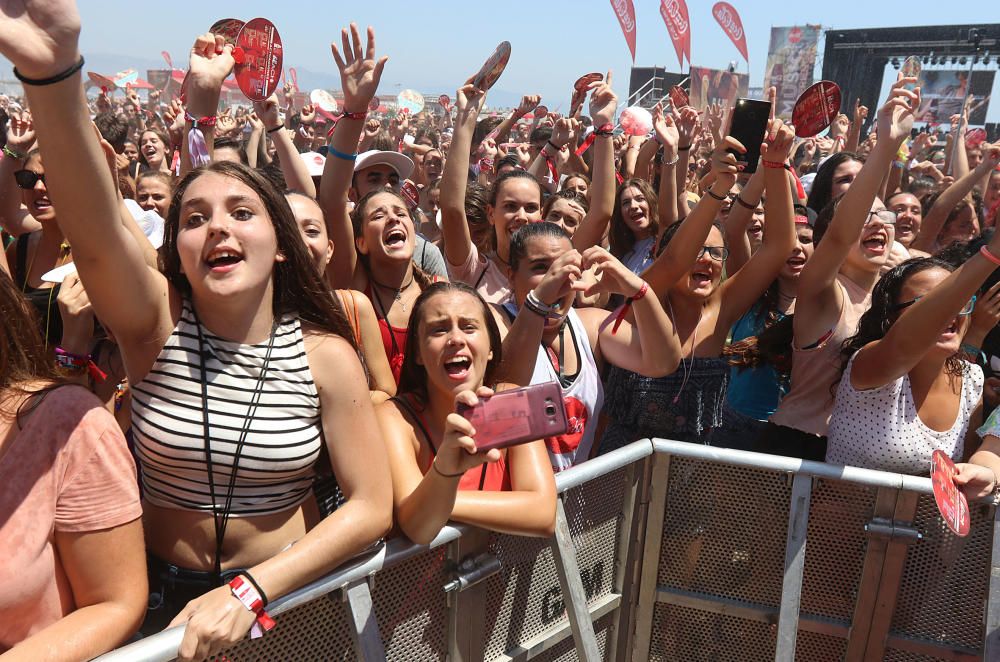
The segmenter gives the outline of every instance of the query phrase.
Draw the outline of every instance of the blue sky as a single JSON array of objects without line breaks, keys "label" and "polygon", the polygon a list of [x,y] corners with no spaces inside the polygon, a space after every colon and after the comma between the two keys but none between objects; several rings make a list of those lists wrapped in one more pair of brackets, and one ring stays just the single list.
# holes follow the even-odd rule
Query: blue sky
[{"label": "blue sky", "polygon": [[[443,0],[420,3],[391,0],[360,2],[319,2],[246,0],[238,3],[179,0],[168,2],[125,3],[118,0],[81,0],[83,52],[97,63],[133,62],[137,68],[162,65],[160,50],[169,50],[177,67],[185,67],[187,52],[195,34],[206,30],[215,19],[231,16],[246,19],[261,15],[274,21],[284,41],[286,66],[297,67],[301,87],[336,86],[336,68],[329,53],[329,41],[339,38],[339,28],[352,20],[376,28],[379,52],[390,56],[380,94],[393,97],[399,89],[410,87],[432,93],[453,93],[457,86],[476,70],[502,39],[512,42],[512,61],[496,87],[493,102],[502,102],[524,93],[539,93],[550,108],[568,107],[571,82],[586,72],[613,70],[619,95],[626,96],[631,57],[608,0],[567,0],[487,2]],[[741,14],[748,40],[751,85],[761,85],[771,26],[814,24],[840,29],[950,23],[977,23],[1000,20],[1000,13],[983,17],[984,9],[992,4],[981,0],[948,0],[946,19],[939,2],[883,2],[876,0],[839,0],[832,2],[730,0]],[[692,58],[695,65],[723,68],[735,59],[741,72],[748,67],[711,15],[712,0],[688,0],[692,29]],[[637,11],[637,65],[680,69],[659,11],[659,0],[633,0]],[[1000,118],[999,83],[989,115],[992,122]]]}]

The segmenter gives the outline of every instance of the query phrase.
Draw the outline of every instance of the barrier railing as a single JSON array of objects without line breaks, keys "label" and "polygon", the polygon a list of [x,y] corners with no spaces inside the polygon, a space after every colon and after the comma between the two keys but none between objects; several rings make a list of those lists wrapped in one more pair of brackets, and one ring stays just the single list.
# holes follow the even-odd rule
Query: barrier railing
[{"label": "barrier railing", "polygon": [[[558,474],[557,530],[551,539],[522,538],[449,525],[428,547],[397,540],[272,604],[278,626],[264,637],[226,650],[225,659],[422,660],[809,660],[967,660],[1000,658],[1000,579],[996,550],[1000,539],[993,506],[973,504],[972,534],[961,540],[941,526],[928,479],[661,440],[638,442]],[[172,660],[184,630],[175,628],[106,654],[101,660]]]}]

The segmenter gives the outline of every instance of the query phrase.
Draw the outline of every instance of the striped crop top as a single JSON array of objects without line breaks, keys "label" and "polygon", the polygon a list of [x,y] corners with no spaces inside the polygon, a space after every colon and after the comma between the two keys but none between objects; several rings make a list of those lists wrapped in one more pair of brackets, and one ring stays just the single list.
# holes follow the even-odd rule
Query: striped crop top
[{"label": "striped crop top", "polygon": [[[233,460],[249,411],[253,412],[239,460],[230,509],[231,516],[249,516],[276,513],[299,505],[311,494],[315,465],[323,442],[318,394],[309,369],[298,317],[285,316],[275,330],[265,379],[259,380],[270,342],[248,345],[227,341],[201,328],[206,364],[208,415],[217,511],[225,507]],[[185,301],[179,321],[146,377],[132,387],[132,427],[142,474],[144,498],[156,506],[209,512],[213,510],[205,445],[198,322],[189,302]],[[259,382],[261,391],[255,410],[252,400]]]}]

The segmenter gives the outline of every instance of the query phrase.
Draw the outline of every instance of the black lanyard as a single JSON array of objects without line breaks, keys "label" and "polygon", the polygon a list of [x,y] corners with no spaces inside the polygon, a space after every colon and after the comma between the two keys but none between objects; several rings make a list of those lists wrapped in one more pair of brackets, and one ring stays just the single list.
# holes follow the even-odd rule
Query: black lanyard
[{"label": "black lanyard", "polygon": [[277,317],[273,322],[263,365],[251,398],[233,459],[232,468],[228,481],[225,504],[221,514],[216,507],[216,495],[209,420],[209,405],[207,387],[206,355],[201,324],[192,305],[192,311],[195,317],[199,344],[200,376],[202,396],[203,430],[204,448],[208,471],[208,476],[216,541],[216,546],[213,564],[214,579],[221,584],[221,561],[224,538],[231,511],[239,460],[262,393],[272,351],[278,322]]}]

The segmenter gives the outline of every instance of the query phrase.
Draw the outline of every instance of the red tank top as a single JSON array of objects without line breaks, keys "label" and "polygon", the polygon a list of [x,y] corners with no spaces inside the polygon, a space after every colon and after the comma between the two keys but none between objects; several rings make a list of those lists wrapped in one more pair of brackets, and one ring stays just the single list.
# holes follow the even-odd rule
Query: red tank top
[{"label": "red tank top", "polygon": [[[512,491],[510,475],[506,461],[506,455],[504,451],[501,457],[496,463],[487,463],[469,470],[463,475],[459,482],[458,489],[464,491]],[[432,456],[436,456],[436,447],[430,438],[426,422],[422,415],[406,396],[398,396],[391,399],[400,404],[417,425],[432,452]],[[425,474],[433,469],[429,464],[425,467],[421,467],[421,471]]]},{"label": "red tank top", "polygon": [[378,322],[383,343],[386,354],[395,382],[399,384],[400,376],[406,345],[407,328],[391,326],[388,322],[380,300],[374,294],[370,283],[365,291],[365,295],[372,301]]}]

